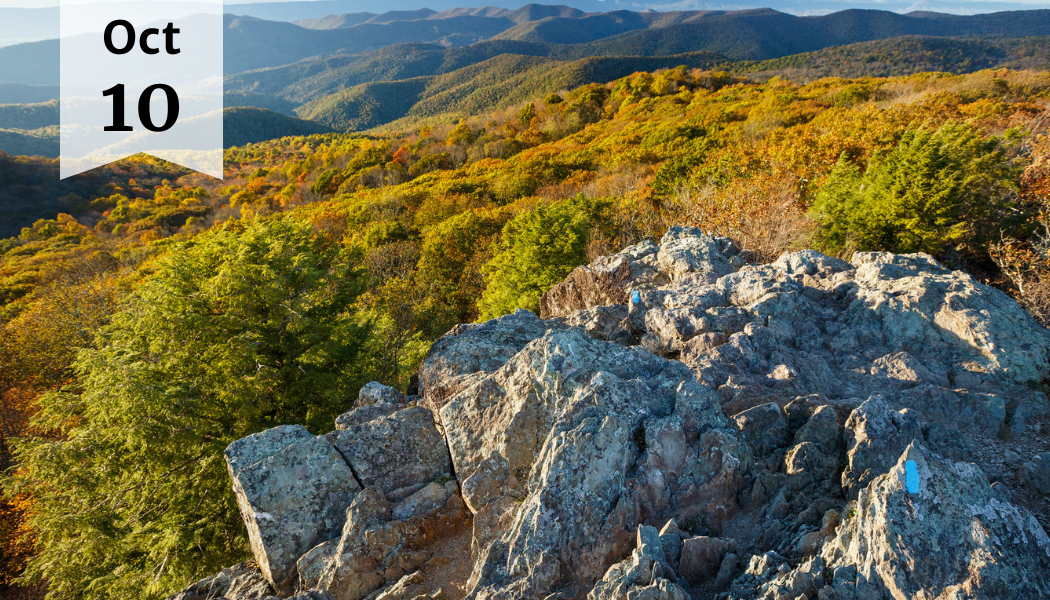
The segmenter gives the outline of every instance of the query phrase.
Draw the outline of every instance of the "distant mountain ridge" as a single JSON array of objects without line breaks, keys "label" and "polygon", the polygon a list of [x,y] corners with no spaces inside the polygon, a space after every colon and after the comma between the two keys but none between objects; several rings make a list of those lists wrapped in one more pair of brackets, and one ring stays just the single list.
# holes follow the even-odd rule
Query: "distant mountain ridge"
[{"label": "distant mountain ridge", "polygon": [[[394,10],[379,14],[363,11],[312,17],[292,22],[229,14],[225,16],[225,100],[230,139],[243,144],[279,135],[376,128],[402,119],[439,118],[494,110],[591,82],[603,83],[635,72],[677,67],[714,68],[760,77],[788,73],[805,79],[826,76],[883,76],[933,70],[964,72],[993,67],[1046,68],[1050,63],[1050,9],[961,16],[927,12],[901,14],[885,11],[849,9],[822,16],[797,16],[770,9],[730,11],[628,11],[587,12],[571,6],[530,4],[516,9],[498,7]],[[0,48],[0,104],[41,102],[57,96],[58,40],[46,40]],[[53,139],[52,132],[36,130],[57,125],[57,109],[35,109],[36,121],[12,118],[18,108],[0,114],[0,127],[8,130],[7,138],[26,148]],[[323,0],[314,4],[334,7],[347,5]]]},{"label": "distant mountain ridge", "polygon": [[293,21],[297,25],[311,29],[329,29],[350,27],[360,24],[386,24],[394,21],[417,20],[438,20],[461,16],[473,16],[500,19],[507,19],[515,23],[520,24],[547,18],[581,18],[589,14],[574,8],[561,5],[548,5],[530,4],[516,10],[493,7],[471,8],[457,8],[438,12],[430,9],[423,9],[412,11],[391,11],[379,14],[365,12],[336,15],[329,15],[325,17]]},{"label": "distant mountain ridge", "polygon": [[[817,17],[800,17],[769,9],[727,11],[634,12],[623,10],[591,14],[567,6],[528,5],[516,10],[496,8],[459,8],[442,12],[430,10],[398,11],[377,15],[370,13],[347,13],[293,23],[232,15],[225,16],[225,71],[231,75],[251,70],[288,65],[313,57],[374,51],[399,43],[433,43],[450,48],[495,41],[511,41],[572,46],[558,51],[558,58],[565,59],[593,56],[662,56],[700,51],[717,52],[736,60],[764,60],[841,45],[909,35],[948,37],[981,36],[1018,37],[1050,35],[1050,10],[1034,10],[959,16],[928,13],[905,15],[884,11],[851,9]],[[57,41],[51,40],[0,48],[0,83],[57,84]]]},{"label": "distant mountain ridge", "polygon": [[336,52],[360,52],[379,49],[396,43],[419,42],[436,42],[448,46],[463,46],[487,39],[513,26],[514,22],[507,19],[464,15],[435,20],[392,21],[388,23],[361,23],[347,27],[324,29],[309,29],[294,24],[225,15],[224,70],[229,74],[260,68],[286,65],[308,57]]}]

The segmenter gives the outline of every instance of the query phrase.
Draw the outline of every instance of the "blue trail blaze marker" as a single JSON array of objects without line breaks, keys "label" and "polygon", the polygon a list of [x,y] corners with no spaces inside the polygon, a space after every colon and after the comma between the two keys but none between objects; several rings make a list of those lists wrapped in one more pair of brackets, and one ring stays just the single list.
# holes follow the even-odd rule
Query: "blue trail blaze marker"
[{"label": "blue trail blaze marker", "polygon": [[916,462],[913,460],[907,460],[905,464],[906,487],[908,492],[911,494],[915,494],[919,493],[919,481]]},{"label": "blue trail blaze marker", "polygon": [[631,299],[632,303],[637,304],[641,303],[640,302],[640,295],[638,291],[639,290],[634,290],[631,295]]}]

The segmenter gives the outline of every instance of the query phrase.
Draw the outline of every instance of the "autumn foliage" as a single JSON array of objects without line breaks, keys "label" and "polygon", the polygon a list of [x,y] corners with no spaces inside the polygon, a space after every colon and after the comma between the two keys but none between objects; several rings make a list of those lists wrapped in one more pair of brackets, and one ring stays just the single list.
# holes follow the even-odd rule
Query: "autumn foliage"
[{"label": "autumn foliage", "polygon": [[[56,598],[158,598],[248,552],[216,454],[225,441],[277,423],[303,422],[316,429],[349,403],[366,376],[413,392],[412,373],[430,344],[455,324],[537,306],[539,296],[578,264],[663,233],[670,224],[688,224],[737,239],[754,261],[769,261],[786,250],[811,246],[846,257],[854,250],[925,251],[1015,293],[1044,323],[1050,313],[1050,237],[1043,226],[1050,182],[1047,105],[1050,74],[1001,70],[961,76],[927,73],[907,77],[750,82],[730,74],[678,68],[567,90],[485,115],[454,115],[400,124],[396,130],[286,138],[227,150],[225,180],[218,182],[142,156],[108,167],[106,177],[85,176],[43,220],[27,213],[20,235],[0,241],[1,458],[10,466],[0,521],[5,547],[1,582],[20,572],[29,557],[27,581],[47,579]],[[55,481],[76,460],[88,433],[97,433],[120,448],[121,433],[102,420],[106,401],[152,407],[169,428],[142,446],[188,436],[202,453],[164,454],[145,466],[114,459],[122,474],[153,484],[189,460],[183,487],[199,481],[200,508],[126,491],[85,458],[95,480]],[[173,351],[170,363],[136,367],[128,352],[145,352],[159,344]],[[204,407],[195,426],[181,433],[170,399]],[[70,514],[106,497],[118,500],[93,523],[71,522]],[[199,324],[212,333],[199,356],[180,351]],[[299,289],[317,301],[314,321],[282,312],[284,303],[305,309]],[[238,357],[252,349],[275,368],[257,377]],[[74,536],[88,536],[90,553],[80,562],[60,559],[80,543]],[[51,163],[7,160],[4,164],[38,173]],[[289,390],[306,384],[321,391],[309,404]],[[168,391],[159,395],[127,374],[131,371]],[[182,316],[167,320],[150,308],[150,301]],[[237,282],[252,280],[268,292],[262,297]],[[218,254],[235,246],[239,259],[224,261]],[[305,360],[303,376],[283,360]],[[289,340],[284,320],[306,341]],[[9,536],[27,523],[30,536]]]}]

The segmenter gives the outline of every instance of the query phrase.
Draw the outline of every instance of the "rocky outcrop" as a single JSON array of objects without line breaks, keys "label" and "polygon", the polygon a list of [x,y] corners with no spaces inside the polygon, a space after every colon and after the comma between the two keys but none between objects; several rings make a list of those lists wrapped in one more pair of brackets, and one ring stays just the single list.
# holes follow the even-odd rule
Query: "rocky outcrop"
[{"label": "rocky outcrop", "polygon": [[[252,539],[262,581],[275,581],[279,594],[329,594],[336,600],[482,600],[731,598],[735,600],[1046,597],[1050,592],[1050,543],[1045,532],[1048,459],[1036,425],[1049,410],[1037,383],[1050,377],[1050,335],[1004,294],[920,254],[856,253],[849,262],[808,251],[787,253],[771,264],[753,265],[733,241],[676,226],[658,244],[646,242],[578,268],[541,298],[541,318],[522,310],[481,324],[459,325],[433,345],[419,370],[420,398],[372,383],[326,437],[314,437],[301,428],[277,428],[232,444],[227,458]],[[275,513],[267,509],[279,488],[264,483],[291,472],[296,486]],[[331,476],[346,472],[339,487],[314,472],[322,463]]]},{"label": "rocky outcrop", "polygon": [[885,598],[944,597],[991,598],[1037,598],[1050,596],[1050,539],[1033,516],[996,491],[976,465],[940,460],[916,442],[904,450],[896,464],[862,491],[848,518],[832,541],[826,545],[821,555],[833,575],[835,597],[851,597],[856,591],[867,588],[879,589]]},{"label": "rocky outcrop", "polygon": [[[488,547],[476,569],[471,592],[479,597],[497,596],[528,585],[537,594],[566,586],[585,592],[609,568],[608,558],[627,551],[634,522],[680,514],[714,523],[734,511],[748,456],[718,408],[715,394],[696,384],[685,365],[653,356],[645,351],[596,340],[576,328],[550,331],[530,344],[496,372],[453,397],[441,411],[457,474],[466,481],[470,506],[479,511],[503,494],[521,499],[512,527]],[[545,579],[536,579],[535,570],[543,570]]]},{"label": "rocky outcrop", "polygon": [[333,446],[326,439],[312,436],[302,426],[282,426],[253,435],[230,444],[226,451],[226,459],[234,490],[247,529],[253,552],[261,572],[277,591],[284,593],[292,591],[297,577],[295,566],[299,558],[314,545],[331,537],[342,528],[345,508],[361,488],[352,472]]}]

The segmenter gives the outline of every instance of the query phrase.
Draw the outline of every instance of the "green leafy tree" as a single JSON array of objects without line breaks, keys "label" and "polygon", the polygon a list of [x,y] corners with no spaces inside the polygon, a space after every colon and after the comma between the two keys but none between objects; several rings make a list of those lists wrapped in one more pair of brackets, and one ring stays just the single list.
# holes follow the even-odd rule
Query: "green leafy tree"
[{"label": "green leafy tree", "polygon": [[344,174],[340,171],[335,169],[325,171],[319,175],[316,181],[311,185],[310,190],[312,193],[320,195],[330,195],[334,194],[345,180]]},{"label": "green leafy tree", "polygon": [[562,280],[573,268],[587,261],[586,247],[590,228],[600,216],[607,203],[580,196],[560,202],[540,205],[515,217],[504,226],[492,260],[483,267],[487,287],[478,303],[482,320],[509,313],[521,307],[538,313],[540,295]]},{"label": "green leafy tree", "polygon": [[36,537],[37,551],[24,574],[27,580],[47,579],[51,598],[76,599],[159,598],[192,580],[248,556],[248,546],[222,456],[230,441],[279,424],[301,422],[317,433],[330,429],[333,417],[348,407],[363,381],[360,367],[368,332],[352,309],[365,277],[353,257],[314,233],[308,224],[276,219],[247,225],[243,231],[216,230],[175,248],[100,333],[94,349],[82,351],[75,364],[80,388],[43,396],[33,425],[55,437],[21,442],[17,456],[19,471],[10,479],[8,493],[28,493],[34,502],[28,522]]},{"label": "green leafy tree", "polygon": [[533,119],[537,117],[538,114],[534,103],[527,103],[522,109],[520,113],[520,121],[523,127],[528,128],[532,122]]},{"label": "green leafy tree", "polygon": [[454,129],[450,133],[446,141],[447,145],[463,145],[471,143],[473,140],[473,133],[471,129],[464,119],[461,119]]},{"label": "green leafy tree", "polygon": [[500,231],[502,221],[489,213],[473,210],[469,210],[442,222],[428,231],[422,241],[418,279],[425,288],[426,296],[417,309],[427,317],[423,321],[426,334],[433,339],[442,335],[457,323],[474,318],[475,301],[486,288],[481,268],[487,255],[483,250],[491,245],[491,241]]},{"label": "green leafy tree", "polygon": [[816,197],[812,210],[822,227],[819,239],[827,249],[835,251],[850,247],[862,250],[942,253],[950,249],[975,256],[985,254],[989,244],[1002,231],[1014,231],[1025,224],[1016,209],[1020,170],[1007,153],[1009,139],[986,137],[970,126],[956,122],[949,122],[937,130],[915,129],[906,131],[900,141],[891,151],[873,158],[863,174],[847,160],[841,159]]}]

